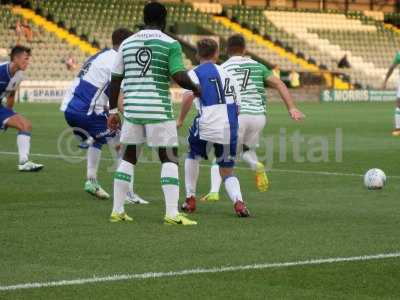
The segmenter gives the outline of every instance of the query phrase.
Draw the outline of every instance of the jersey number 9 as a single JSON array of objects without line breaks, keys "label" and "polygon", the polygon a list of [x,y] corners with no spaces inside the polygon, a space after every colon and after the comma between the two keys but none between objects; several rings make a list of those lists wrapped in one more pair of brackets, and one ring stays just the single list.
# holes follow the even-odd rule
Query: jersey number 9
[{"label": "jersey number 9", "polygon": [[136,61],[138,65],[142,67],[141,74],[140,72],[140,77],[144,77],[150,68],[152,57],[152,51],[150,48],[145,47],[138,49],[138,51],[136,53]]}]

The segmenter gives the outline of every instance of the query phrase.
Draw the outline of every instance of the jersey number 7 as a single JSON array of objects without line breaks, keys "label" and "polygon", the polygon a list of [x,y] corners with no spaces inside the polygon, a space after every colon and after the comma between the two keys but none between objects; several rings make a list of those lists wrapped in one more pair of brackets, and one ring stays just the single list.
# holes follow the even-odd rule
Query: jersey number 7
[{"label": "jersey number 7", "polygon": [[243,80],[241,87],[241,91],[246,91],[247,85],[248,85],[248,81],[250,76],[250,72],[251,72],[250,68],[239,68],[234,70],[238,73],[244,73],[244,77]]}]

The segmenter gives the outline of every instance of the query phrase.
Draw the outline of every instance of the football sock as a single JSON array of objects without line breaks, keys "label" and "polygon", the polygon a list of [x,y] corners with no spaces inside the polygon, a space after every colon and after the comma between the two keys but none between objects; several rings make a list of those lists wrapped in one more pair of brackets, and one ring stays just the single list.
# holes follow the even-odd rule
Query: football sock
[{"label": "football sock", "polygon": [[99,166],[101,155],[101,149],[95,148],[97,147],[90,146],[87,151],[87,179],[93,181],[94,183],[97,179],[97,174]]},{"label": "football sock", "polygon": [[178,165],[174,163],[168,162],[162,164],[161,173],[161,184],[165,199],[166,211],[166,216],[171,218],[175,218],[177,216],[178,212],[179,188],[179,184]]},{"label": "football sock", "polygon": [[[123,151],[121,150],[117,152],[117,166],[119,166],[123,160],[122,161]],[[128,194],[129,192],[132,196],[134,192],[133,188],[134,180],[133,182],[134,176],[131,177],[131,182],[130,184]]]},{"label": "football sock", "polygon": [[395,111],[395,125],[396,129],[400,129],[400,109],[398,106]]},{"label": "football sock", "polygon": [[31,134],[30,132],[20,131],[17,136],[17,144],[19,155],[19,164],[23,164],[28,161],[28,158],[30,150],[30,146]]},{"label": "football sock", "polygon": [[239,180],[234,176],[229,176],[224,178],[225,188],[229,196],[233,203],[235,203],[238,201],[243,201],[241,192]]},{"label": "football sock", "polygon": [[196,195],[196,190],[199,173],[199,160],[188,158],[185,161],[185,179],[186,197],[188,198]]},{"label": "football sock", "polygon": [[221,176],[219,170],[219,165],[215,162],[214,162],[211,168],[211,188],[210,192],[213,193],[219,193],[220,188],[222,181]]},{"label": "football sock", "polygon": [[244,161],[248,163],[248,164],[252,170],[256,170],[257,165],[258,161],[258,159],[255,151],[253,150],[249,150],[244,152],[243,151],[242,157]]},{"label": "football sock", "polygon": [[124,160],[123,159],[114,175],[114,191],[113,208],[113,212],[120,213],[124,213],[124,204],[126,197],[127,193],[129,190],[130,185],[132,185],[134,174],[134,165]]}]

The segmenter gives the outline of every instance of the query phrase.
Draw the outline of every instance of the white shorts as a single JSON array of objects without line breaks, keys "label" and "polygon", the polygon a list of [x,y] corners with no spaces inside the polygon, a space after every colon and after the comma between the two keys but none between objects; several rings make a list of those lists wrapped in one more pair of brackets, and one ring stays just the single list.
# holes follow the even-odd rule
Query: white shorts
[{"label": "white shorts", "polygon": [[400,98],[400,82],[398,85],[396,96],[398,98]]},{"label": "white shorts", "polygon": [[249,115],[243,114],[245,115],[239,115],[239,126],[238,145],[245,145],[251,148],[259,147],[260,136],[266,124],[266,115]]},{"label": "white shorts", "polygon": [[146,142],[149,147],[178,147],[178,137],[176,124],[176,120],[172,120],[163,122],[150,124],[134,124],[128,121],[124,121],[121,131],[121,143],[124,144],[140,145]]}]

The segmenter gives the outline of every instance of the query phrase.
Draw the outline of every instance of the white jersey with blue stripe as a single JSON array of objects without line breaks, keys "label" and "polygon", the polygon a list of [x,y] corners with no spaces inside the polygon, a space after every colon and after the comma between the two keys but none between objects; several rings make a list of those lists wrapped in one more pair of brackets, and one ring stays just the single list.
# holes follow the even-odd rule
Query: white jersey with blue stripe
[{"label": "white jersey with blue stripe", "polygon": [[83,65],[77,77],[74,81],[70,89],[66,95],[60,109],[72,113],[77,113],[91,115],[93,112],[97,114],[103,113],[108,105],[109,95],[109,88],[111,77],[111,71],[117,52],[113,49],[104,49],[88,59]]},{"label": "white jersey with blue stripe", "polygon": [[241,100],[239,90],[239,85],[233,76],[226,72],[222,67],[212,63],[204,63],[195,68],[188,73],[193,82],[200,85],[201,89],[201,97],[194,100],[199,113],[192,128],[194,132],[190,133],[199,136],[202,140],[225,145],[232,144],[237,139],[238,121],[238,111]]},{"label": "white jersey with blue stripe", "polygon": [[23,79],[23,71],[20,70],[15,73],[14,76],[11,76],[10,69],[10,62],[0,63],[0,104],[3,99],[4,98],[9,96],[12,92],[16,91],[16,90]]}]

